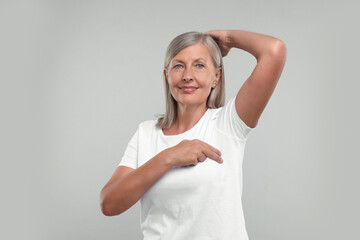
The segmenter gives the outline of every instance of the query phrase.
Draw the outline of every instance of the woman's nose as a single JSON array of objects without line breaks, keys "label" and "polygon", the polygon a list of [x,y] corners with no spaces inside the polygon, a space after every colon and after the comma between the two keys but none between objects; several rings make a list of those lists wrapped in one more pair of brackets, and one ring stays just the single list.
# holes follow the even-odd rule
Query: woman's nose
[{"label": "woman's nose", "polygon": [[183,73],[183,81],[189,81],[193,80],[193,72],[191,68],[189,67],[185,68],[185,69]]}]

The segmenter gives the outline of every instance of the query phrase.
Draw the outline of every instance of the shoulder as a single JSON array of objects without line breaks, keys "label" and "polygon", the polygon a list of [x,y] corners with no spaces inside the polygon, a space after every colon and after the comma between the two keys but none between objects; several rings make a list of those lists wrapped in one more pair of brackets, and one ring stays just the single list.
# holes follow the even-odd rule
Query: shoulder
[{"label": "shoulder", "polygon": [[235,107],[235,97],[231,97],[228,101],[225,102],[224,106],[220,107],[216,109],[214,109],[214,115],[216,115],[216,117],[221,117],[223,115],[227,115],[227,117],[230,117],[230,111],[232,111]]},{"label": "shoulder", "polygon": [[143,132],[147,132],[151,131],[156,130],[156,126],[157,120],[145,120],[140,123],[138,129],[139,127],[139,131]]},{"label": "shoulder", "polygon": [[209,118],[213,120],[217,119],[219,116],[220,115],[225,111],[226,111],[227,107],[228,109],[231,103],[234,99],[234,98],[229,99],[231,100],[226,101],[226,103],[222,106],[217,108],[213,108],[209,109]]},{"label": "shoulder", "polygon": [[237,113],[235,106],[235,97],[231,97],[226,103],[223,107],[218,108],[217,110],[214,114],[214,116],[216,123],[217,128],[228,134],[232,136],[234,136],[241,140],[246,140],[249,134],[253,128],[247,126],[239,116]]},{"label": "shoulder", "polygon": [[143,121],[138,125],[144,127],[151,126],[155,125],[157,121],[155,120],[147,120]]}]

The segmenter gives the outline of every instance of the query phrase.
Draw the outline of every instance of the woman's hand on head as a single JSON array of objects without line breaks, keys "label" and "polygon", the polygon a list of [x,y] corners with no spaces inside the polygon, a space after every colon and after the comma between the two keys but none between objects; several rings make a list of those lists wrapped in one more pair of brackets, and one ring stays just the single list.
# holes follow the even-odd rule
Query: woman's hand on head
[{"label": "woman's hand on head", "polygon": [[203,162],[208,157],[214,160],[219,163],[222,163],[223,161],[221,157],[221,152],[217,149],[206,143],[197,139],[192,140],[184,140],[178,144],[173,147],[167,149],[162,152],[162,154],[166,154],[166,158],[169,162],[172,167],[195,166],[199,162]]},{"label": "woman's hand on head", "polygon": [[223,57],[227,56],[227,55],[231,48],[232,47],[230,42],[229,33],[231,31],[225,30],[214,30],[204,33],[210,35],[217,43],[221,51]]}]

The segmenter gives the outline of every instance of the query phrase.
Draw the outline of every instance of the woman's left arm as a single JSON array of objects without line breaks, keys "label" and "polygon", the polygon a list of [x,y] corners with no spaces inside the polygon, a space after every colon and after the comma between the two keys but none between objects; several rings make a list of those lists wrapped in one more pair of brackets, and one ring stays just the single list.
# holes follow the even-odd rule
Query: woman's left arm
[{"label": "woman's left arm", "polygon": [[238,48],[246,51],[252,54],[257,59],[257,64],[250,76],[244,83],[238,92],[235,101],[235,106],[238,114],[245,124],[251,128],[255,127],[276,86],[282,72],[286,59],[286,46],[282,41],[274,37],[257,33],[239,30],[220,30],[218,31],[210,31],[206,33],[211,35],[217,42],[222,52],[223,57],[227,55],[231,48]]}]

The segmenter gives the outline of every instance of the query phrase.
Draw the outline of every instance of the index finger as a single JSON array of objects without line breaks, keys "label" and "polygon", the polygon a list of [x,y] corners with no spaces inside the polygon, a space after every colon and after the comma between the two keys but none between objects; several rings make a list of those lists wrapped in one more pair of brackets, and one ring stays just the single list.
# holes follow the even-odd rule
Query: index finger
[{"label": "index finger", "polygon": [[220,150],[216,148],[205,142],[203,142],[205,146],[206,147],[210,149],[214,152],[217,153],[220,157],[221,155],[222,154]]},{"label": "index finger", "polygon": [[203,144],[205,148],[203,149],[203,153],[216,161],[220,163],[224,162],[223,161],[221,157],[222,154],[220,150],[210,145],[205,142],[203,142]]},{"label": "index finger", "polygon": [[214,160],[219,163],[223,163],[223,160],[220,155],[222,155],[215,152],[211,150],[213,149],[207,148],[209,149],[204,149],[203,153],[208,157]]}]

